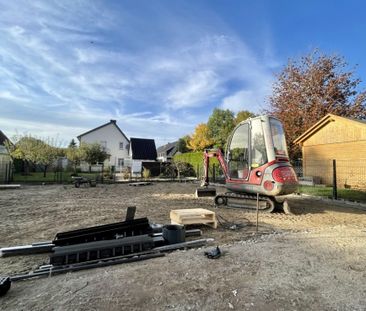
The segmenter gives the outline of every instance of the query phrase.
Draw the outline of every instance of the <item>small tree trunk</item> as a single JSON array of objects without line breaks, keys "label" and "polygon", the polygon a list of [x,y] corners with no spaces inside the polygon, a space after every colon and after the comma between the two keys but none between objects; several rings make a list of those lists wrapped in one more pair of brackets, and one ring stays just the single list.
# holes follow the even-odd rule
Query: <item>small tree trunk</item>
[{"label": "small tree trunk", "polygon": [[30,171],[29,168],[29,163],[26,159],[25,161],[24,164],[24,175],[29,175],[30,174],[29,171]]},{"label": "small tree trunk", "polygon": [[44,169],[43,174],[44,172],[43,176],[45,179],[48,165],[44,165]]}]

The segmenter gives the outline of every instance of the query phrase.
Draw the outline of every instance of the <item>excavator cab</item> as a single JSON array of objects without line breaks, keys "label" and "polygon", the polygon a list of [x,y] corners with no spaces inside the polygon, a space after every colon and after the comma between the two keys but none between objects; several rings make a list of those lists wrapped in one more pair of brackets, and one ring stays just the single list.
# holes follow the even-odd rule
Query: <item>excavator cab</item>
[{"label": "excavator cab", "polygon": [[228,174],[231,179],[235,179],[248,180],[252,170],[262,166],[277,159],[284,161],[288,161],[288,157],[285,137],[282,125],[279,120],[268,116],[262,116],[241,122],[234,130],[229,140],[225,157],[228,169]]},{"label": "excavator cab", "polygon": [[267,154],[262,123],[263,123],[261,119],[254,119],[250,121],[242,123],[235,129],[229,141],[226,153],[226,159],[229,171],[229,177],[233,179],[243,179],[245,180],[249,178],[251,169],[255,168],[267,163]]}]

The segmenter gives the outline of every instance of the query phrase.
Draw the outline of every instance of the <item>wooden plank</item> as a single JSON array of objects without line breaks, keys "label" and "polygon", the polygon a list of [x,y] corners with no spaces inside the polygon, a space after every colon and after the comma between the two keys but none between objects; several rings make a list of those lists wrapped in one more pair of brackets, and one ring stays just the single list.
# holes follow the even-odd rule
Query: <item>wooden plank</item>
[{"label": "wooden plank", "polygon": [[213,221],[215,220],[215,215],[211,215],[208,217],[199,216],[191,215],[184,217],[180,217],[173,214],[172,216],[171,214],[171,219],[178,221],[184,221],[197,220],[197,219]]},{"label": "wooden plank", "polygon": [[182,225],[195,225],[199,224],[206,225],[215,229],[216,229],[218,224],[217,221],[213,222],[209,222],[205,223],[199,222],[183,223],[179,222],[171,221],[171,224]]},{"label": "wooden plank", "polygon": [[215,220],[214,217],[183,217],[185,218],[181,218],[178,220],[185,222],[194,221],[199,220],[203,222],[204,221],[213,222]]}]

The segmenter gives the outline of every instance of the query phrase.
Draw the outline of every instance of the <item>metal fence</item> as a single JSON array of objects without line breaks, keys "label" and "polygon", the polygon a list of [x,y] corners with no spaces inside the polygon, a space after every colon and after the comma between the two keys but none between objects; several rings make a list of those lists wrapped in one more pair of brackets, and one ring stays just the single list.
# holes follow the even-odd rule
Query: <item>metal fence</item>
[{"label": "metal fence", "polygon": [[[208,172],[209,180],[210,182],[217,183],[225,184],[225,177],[222,169],[220,165],[216,164],[212,164],[209,168],[209,174]],[[198,180],[202,180],[204,177],[204,168],[203,164],[201,165],[197,165],[196,169],[195,167],[196,176]]]},{"label": "metal fence", "polygon": [[10,161],[8,157],[1,157],[0,155],[0,184],[2,183],[6,184],[12,181],[13,175],[13,168],[12,161]]},{"label": "metal fence", "polygon": [[294,168],[300,180],[311,182],[314,184],[320,184],[330,186],[332,186],[335,180],[338,188],[366,189],[366,159],[350,160],[344,160],[328,159],[326,160],[314,160],[296,161],[294,164]]}]

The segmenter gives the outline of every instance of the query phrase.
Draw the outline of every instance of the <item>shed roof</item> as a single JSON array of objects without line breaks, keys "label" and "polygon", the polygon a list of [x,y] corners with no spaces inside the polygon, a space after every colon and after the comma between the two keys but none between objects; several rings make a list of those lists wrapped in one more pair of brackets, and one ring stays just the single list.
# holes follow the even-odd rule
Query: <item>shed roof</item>
[{"label": "shed roof", "polygon": [[5,134],[0,130],[0,145],[4,145],[5,141],[8,140],[9,140]]},{"label": "shed roof", "polygon": [[295,142],[293,143],[299,144],[303,143],[305,141],[314,134],[322,128],[331,122],[338,120],[345,122],[349,122],[354,125],[359,126],[366,126],[366,121],[362,120],[339,116],[329,113],[312,126],[301,135],[293,141]]},{"label": "shed roof", "polygon": [[113,124],[126,139],[128,141],[130,140],[127,137],[118,126],[116,122],[116,120],[109,120],[111,121],[100,126],[86,132],[77,136],[79,142],[81,137],[86,135],[90,133],[100,129],[111,124]]},{"label": "shed roof", "polygon": [[130,140],[130,144],[132,153],[132,159],[147,160],[156,160],[157,156],[157,153],[154,139],[135,138],[131,138]]}]

